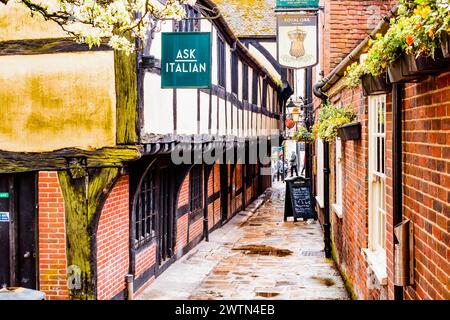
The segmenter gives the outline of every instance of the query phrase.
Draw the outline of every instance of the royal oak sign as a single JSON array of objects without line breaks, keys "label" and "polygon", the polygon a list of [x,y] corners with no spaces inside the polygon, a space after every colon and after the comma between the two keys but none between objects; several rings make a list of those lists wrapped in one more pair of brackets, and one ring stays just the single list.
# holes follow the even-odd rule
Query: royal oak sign
[{"label": "royal oak sign", "polygon": [[161,88],[211,88],[211,34],[208,32],[167,32],[162,34],[161,82]]}]

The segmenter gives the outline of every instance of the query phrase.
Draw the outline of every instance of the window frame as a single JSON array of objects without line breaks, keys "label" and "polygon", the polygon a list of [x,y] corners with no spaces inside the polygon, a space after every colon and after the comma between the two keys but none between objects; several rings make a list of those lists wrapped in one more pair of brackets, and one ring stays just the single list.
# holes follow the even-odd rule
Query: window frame
[{"label": "window frame", "polygon": [[238,55],[236,50],[232,50],[231,53],[230,57],[231,61],[231,92],[237,95],[239,94],[239,60]]},{"label": "window frame", "polygon": [[189,212],[197,212],[203,209],[203,171],[201,165],[194,165],[191,169],[189,175]]},{"label": "window frame", "polygon": [[249,101],[249,67],[247,64],[243,63],[242,64],[242,100],[245,101]]},{"label": "window frame", "polygon": [[[159,210],[158,206],[159,186],[157,180],[157,174],[155,170],[149,170],[143,180],[138,190],[137,203],[134,215],[135,220],[134,223],[135,230],[134,235],[134,247],[138,249],[153,241],[156,237],[157,220],[158,210]],[[147,228],[151,232],[146,232]],[[146,210],[150,208],[150,212]]]},{"label": "window frame", "polygon": [[259,77],[259,73],[254,69],[253,68],[252,81],[252,101],[251,99],[252,104],[257,106],[258,104],[258,89]]},{"label": "window frame", "polygon": [[333,205],[333,209],[338,217],[342,218],[343,214],[343,172],[342,149],[342,141],[338,136],[335,141],[335,202]]},{"label": "window frame", "polygon": [[267,78],[266,77],[263,81],[262,92],[262,96],[261,107],[267,110],[268,104],[268,87],[269,87]]},{"label": "window frame", "polygon": [[[369,96],[368,114],[369,122],[368,149],[369,153],[368,172],[369,187],[368,208],[368,248],[363,250],[366,255],[368,262],[379,282],[384,286],[387,282],[386,242],[386,213],[386,163],[385,159],[386,153],[386,117],[387,95],[379,95]],[[380,126],[381,123],[378,111],[381,105],[384,118],[382,122],[383,126]],[[381,150],[377,143],[380,139],[383,141]],[[382,163],[382,167],[378,166]]]},{"label": "window frame", "polygon": [[217,76],[218,85],[223,88],[226,88],[226,81],[227,83],[226,74],[226,43],[224,39],[218,34],[217,37],[217,69],[218,67]]}]

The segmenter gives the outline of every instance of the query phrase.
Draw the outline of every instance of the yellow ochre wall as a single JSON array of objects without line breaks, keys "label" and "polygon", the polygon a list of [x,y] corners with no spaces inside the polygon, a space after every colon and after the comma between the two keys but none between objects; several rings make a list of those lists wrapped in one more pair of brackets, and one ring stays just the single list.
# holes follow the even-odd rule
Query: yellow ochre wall
[{"label": "yellow ochre wall", "polygon": [[[6,6],[0,2],[0,41],[13,40],[38,39],[51,38],[58,38],[67,37],[67,35],[57,23],[50,21],[46,21],[36,12],[32,18],[29,9],[22,4],[17,3],[13,0],[10,0]],[[50,3],[50,0],[44,0],[38,2],[46,3]]]},{"label": "yellow ochre wall", "polygon": [[[90,52],[0,56],[0,150],[16,152],[39,152],[52,151],[64,148],[76,148],[91,150],[116,144],[116,103],[113,51]],[[0,41],[43,39],[68,37],[66,33],[55,22],[45,21],[38,13],[31,17],[29,9],[11,0],[6,6],[0,3]],[[43,0],[44,3],[55,3],[55,0]]]},{"label": "yellow ochre wall", "polygon": [[79,148],[88,150],[115,145],[116,137],[116,105],[113,51],[98,51],[94,52],[28,55],[0,56],[0,150],[19,152],[40,152],[57,150],[63,148]]}]

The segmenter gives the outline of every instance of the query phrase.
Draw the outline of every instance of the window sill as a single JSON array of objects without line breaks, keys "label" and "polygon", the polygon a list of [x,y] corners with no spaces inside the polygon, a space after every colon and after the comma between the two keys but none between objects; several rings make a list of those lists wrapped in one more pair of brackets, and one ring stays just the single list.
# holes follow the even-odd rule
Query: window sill
[{"label": "window sill", "polygon": [[368,263],[370,267],[373,271],[378,281],[382,286],[387,285],[386,257],[386,253],[384,252],[378,251],[373,251],[367,248],[363,249],[362,248],[362,253]]},{"label": "window sill", "polygon": [[334,211],[338,218],[339,217],[341,220],[343,217],[343,210],[341,205],[336,204],[332,204],[333,211]]},{"label": "window sill", "polygon": [[318,203],[319,208],[323,209],[324,207],[323,201],[321,197],[317,196],[315,197],[316,201],[317,205]]}]

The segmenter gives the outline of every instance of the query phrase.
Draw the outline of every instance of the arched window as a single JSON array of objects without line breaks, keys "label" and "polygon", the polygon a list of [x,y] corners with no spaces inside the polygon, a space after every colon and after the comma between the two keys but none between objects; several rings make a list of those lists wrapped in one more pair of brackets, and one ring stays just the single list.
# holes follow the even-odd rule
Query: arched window
[{"label": "arched window", "polygon": [[135,247],[139,247],[151,241],[156,235],[156,227],[157,205],[158,185],[156,182],[156,170],[149,170],[143,179],[138,192],[137,200],[135,210]]}]

